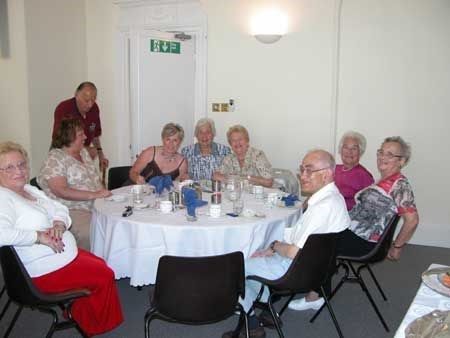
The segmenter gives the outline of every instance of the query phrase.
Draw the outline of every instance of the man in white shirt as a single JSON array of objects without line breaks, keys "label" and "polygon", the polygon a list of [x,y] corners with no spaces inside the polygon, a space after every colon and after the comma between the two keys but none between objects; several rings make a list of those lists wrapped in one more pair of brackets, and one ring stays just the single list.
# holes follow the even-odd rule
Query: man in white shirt
[{"label": "man in white shirt", "polygon": [[[268,279],[276,279],[285,274],[297,253],[304,245],[309,235],[319,233],[330,233],[341,232],[349,226],[350,222],[344,198],[339,192],[334,183],[335,160],[331,154],[323,150],[314,150],[307,153],[300,166],[300,179],[302,194],[308,196],[307,209],[293,229],[289,242],[273,241],[268,248],[256,253],[245,262],[245,275],[258,275]],[[262,284],[255,281],[246,281],[245,298],[240,301],[246,312],[252,309],[253,301],[255,300]],[[250,337],[265,337],[265,330],[259,326],[259,321],[253,310],[249,314],[249,325]],[[261,300],[265,301],[268,297],[267,288]],[[221,337],[226,338],[231,337],[231,332],[227,332]],[[321,305],[324,300],[320,298],[316,302]],[[245,332],[241,330],[239,337],[245,336]]]}]

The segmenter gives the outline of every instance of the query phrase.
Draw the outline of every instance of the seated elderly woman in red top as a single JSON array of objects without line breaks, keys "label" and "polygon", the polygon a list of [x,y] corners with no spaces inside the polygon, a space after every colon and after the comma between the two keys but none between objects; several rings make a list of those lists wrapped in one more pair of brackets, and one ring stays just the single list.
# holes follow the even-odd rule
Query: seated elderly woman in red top
[{"label": "seated elderly woman in red top", "polygon": [[366,139],[361,133],[350,131],[344,134],[341,139],[339,145],[339,151],[343,164],[339,165],[336,165],[335,178],[335,183],[341,193],[345,199],[347,210],[351,210],[355,204],[354,196],[357,192],[374,183],[373,175],[364,167],[359,163],[361,156],[364,154],[366,146]]},{"label": "seated elderly woman in red top", "polygon": [[45,293],[57,293],[79,288],[88,288],[92,293],[88,296],[75,300],[72,307],[72,314],[74,319],[88,336],[98,335],[113,329],[123,321],[123,317],[114,277],[114,273],[105,263],[102,259],[82,249],[78,249],[74,237],[70,231],[66,231],[71,225],[71,218],[67,207],[55,200],[50,199],[45,193],[28,184],[29,172],[27,152],[19,145],[12,142],[2,142],[0,146],[0,245],[13,245],[36,287]]}]

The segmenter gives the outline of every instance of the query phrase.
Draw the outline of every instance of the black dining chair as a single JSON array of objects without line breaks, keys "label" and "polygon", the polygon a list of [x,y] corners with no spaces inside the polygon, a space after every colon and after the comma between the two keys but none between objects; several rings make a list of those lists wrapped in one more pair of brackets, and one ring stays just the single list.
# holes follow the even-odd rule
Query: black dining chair
[{"label": "black dining chair", "polygon": [[[341,255],[337,256],[338,266],[344,268],[344,274],[340,281],[332,292],[329,298],[332,299],[345,282],[358,283],[366,295],[380,320],[386,331],[389,332],[389,328],[369,291],[361,273],[365,269],[367,269],[384,300],[387,301],[387,298],[373,272],[371,265],[385,260],[390,249],[395,231],[400,218],[398,215],[394,215],[390,220],[384,230],[379,240],[375,246],[370,252],[363,256],[357,257]],[[324,306],[322,306],[309,321],[313,322],[321,312]],[[355,268],[354,263],[360,264],[358,268]]]},{"label": "black dining chair", "polygon": [[[39,310],[46,313],[50,313],[53,317],[53,322],[46,336],[47,338],[51,337],[55,331],[75,327],[83,337],[88,337],[73,319],[71,312],[71,307],[74,300],[78,298],[88,296],[91,290],[85,289],[76,289],[58,293],[45,293],[41,292],[36,288],[16,252],[13,246],[4,246],[0,248],[0,262],[5,282],[5,286],[9,299],[4,312],[12,301],[17,304],[18,308],[4,336],[6,338],[9,336],[20,314],[24,307],[28,307]],[[59,321],[57,312],[52,308],[59,307],[63,312],[67,314],[67,320]]]},{"label": "black dining chair", "polygon": [[108,175],[108,190],[112,190],[120,187],[128,180],[129,176],[129,172],[131,168],[131,166],[120,166],[116,167],[113,167],[109,168]]},{"label": "black dining chair", "polygon": [[247,315],[238,301],[240,295],[243,299],[245,295],[245,287],[244,260],[242,252],[235,252],[224,255],[203,257],[186,257],[164,256],[160,258],[158,266],[154,292],[150,294],[150,306],[145,315],[145,337],[150,338],[150,322],[156,318],[166,321],[194,325],[213,323],[223,320],[233,315],[238,310],[240,314],[239,321],[245,325],[246,334],[248,338],[248,328]]},{"label": "black dining chair", "polygon": [[[323,286],[326,281],[329,272],[335,262],[335,250],[338,233],[328,233],[326,234],[314,234],[309,236],[303,248],[301,249],[293,260],[287,272],[281,277],[275,280],[271,280],[255,275],[248,276],[247,279],[260,282],[262,286],[253,306],[270,311],[271,317],[280,338],[284,337],[281,327],[281,316],[289,303],[297,293],[305,293],[314,290],[319,291],[324,300],[336,328],[340,337],[343,337],[341,330],[328,299]],[[274,301],[279,299],[285,296],[290,297],[278,313],[273,306]],[[261,299],[265,286],[269,291],[268,302],[262,302]]]}]

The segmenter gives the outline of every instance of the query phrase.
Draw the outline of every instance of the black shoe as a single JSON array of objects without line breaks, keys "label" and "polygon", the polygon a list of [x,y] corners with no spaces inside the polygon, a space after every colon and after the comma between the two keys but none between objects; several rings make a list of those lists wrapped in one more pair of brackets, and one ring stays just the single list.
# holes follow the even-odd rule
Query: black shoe
[{"label": "black shoe", "polygon": [[[276,327],[272,317],[269,311],[262,311],[258,316],[259,321],[261,326],[264,327],[266,327],[270,329],[276,329]],[[281,318],[277,318],[279,319],[279,322],[280,328],[283,327],[283,323],[281,320]]]},{"label": "black shoe", "polygon": [[[263,327],[259,327],[254,329],[249,329],[249,338],[265,338],[266,334],[264,329]],[[229,332],[225,332],[222,336],[222,338],[233,338],[233,335],[234,331],[227,331]],[[239,333],[238,338],[246,338],[245,328],[242,328]]]}]

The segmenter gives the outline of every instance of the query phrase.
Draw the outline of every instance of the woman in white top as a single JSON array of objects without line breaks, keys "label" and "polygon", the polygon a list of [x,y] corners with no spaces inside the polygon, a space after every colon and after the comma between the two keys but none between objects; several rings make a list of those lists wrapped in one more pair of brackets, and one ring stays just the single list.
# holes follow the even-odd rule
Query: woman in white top
[{"label": "woman in white top", "polygon": [[0,245],[13,245],[25,267],[37,288],[44,292],[60,292],[81,287],[91,289],[91,295],[75,301],[72,308],[73,317],[87,335],[91,336],[111,330],[123,321],[120,303],[115,285],[113,271],[107,267],[103,260],[86,251],[77,248],[76,241],[70,231],[65,231],[71,226],[71,220],[67,207],[60,203],[49,198],[41,191],[26,183],[29,177],[27,152],[19,145],[12,142],[2,142],[0,146]]},{"label": "woman in white top", "polygon": [[77,119],[67,119],[62,121],[60,126],[52,143],[52,148],[42,167],[37,179],[39,185],[45,192],[50,197],[57,200],[69,208],[70,216],[73,221],[71,230],[77,240],[78,246],[86,250],[90,250],[90,230],[91,212],[94,200],[98,198],[108,197],[112,194],[102,187],[100,177],[97,166],[90,156],[84,145],[86,137],[81,121]]}]

